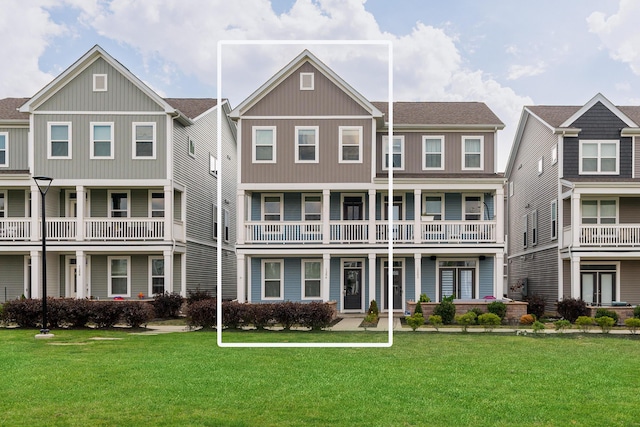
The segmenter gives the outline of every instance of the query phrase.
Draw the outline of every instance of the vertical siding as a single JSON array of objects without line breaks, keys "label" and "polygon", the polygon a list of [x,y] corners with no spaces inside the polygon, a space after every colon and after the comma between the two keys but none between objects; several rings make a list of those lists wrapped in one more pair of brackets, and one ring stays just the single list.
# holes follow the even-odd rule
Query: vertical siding
[{"label": "vertical siding", "polygon": [[8,190],[7,195],[7,217],[20,217],[24,218],[26,215],[26,211],[25,190]]},{"label": "vertical siding", "polygon": [[636,224],[640,223],[640,197],[621,197],[619,200],[619,224]]},{"label": "vertical siding", "polygon": [[476,296],[479,298],[483,298],[486,296],[494,296],[500,299],[501,295],[493,295],[494,273],[494,267],[495,257],[486,257],[485,259],[479,261],[479,295]]},{"label": "vertical siding", "polygon": [[0,132],[8,132],[8,166],[4,167],[0,167],[0,170],[28,170],[28,136],[29,128],[4,128],[0,126]]},{"label": "vertical siding", "polygon": [[91,296],[100,299],[106,299],[108,294],[107,284],[108,278],[107,255],[91,255]]},{"label": "vertical siding", "polygon": [[130,192],[130,217],[150,217],[149,208],[149,200],[148,202],[149,193],[147,189],[132,189]]},{"label": "vertical siding", "polygon": [[24,255],[2,255],[0,258],[0,272],[2,273],[2,277],[0,280],[0,300],[4,302],[10,300],[20,298],[24,293],[24,286],[25,282],[24,271]]},{"label": "vertical siding", "polygon": [[108,210],[107,189],[90,189],[90,205],[91,217],[103,217],[103,218],[108,216]]},{"label": "vertical siding", "polygon": [[637,305],[640,304],[640,284],[638,281],[638,277],[640,277],[640,263],[636,260],[626,260],[621,262],[620,271],[621,276],[620,281],[620,294],[617,299],[620,301],[625,301],[633,305]]}]

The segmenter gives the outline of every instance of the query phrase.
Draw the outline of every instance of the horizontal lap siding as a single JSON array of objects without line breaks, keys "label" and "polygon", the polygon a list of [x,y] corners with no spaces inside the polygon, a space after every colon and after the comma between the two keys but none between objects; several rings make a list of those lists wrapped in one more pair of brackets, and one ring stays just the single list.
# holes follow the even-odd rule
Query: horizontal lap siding
[{"label": "horizontal lap siding", "polygon": [[620,197],[619,216],[619,224],[636,224],[640,223],[640,197]]},{"label": "horizontal lap siding", "polygon": [[562,294],[563,298],[571,298],[571,262],[568,260],[562,260],[563,278],[562,290]]},{"label": "horizontal lap siding", "polygon": [[618,300],[627,302],[633,305],[640,305],[640,282],[638,279],[640,276],[640,262],[636,260],[621,261],[620,272],[621,276],[620,281],[620,295]]},{"label": "horizontal lap siding", "polygon": [[329,296],[330,300],[337,301],[337,309],[342,311],[343,302],[341,297],[342,291],[341,263],[341,259],[337,258],[330,258],[330,287]]},{"label": "horizontal lap siding", "polygon": [[106,299],[108,294],[107,284],[108,282],[108,275],[107,257],[103,255],[91,255],[91,296],[100,299]]},{"label": "horizontal lap siding", "polygon": [[421,274],[422,282],[422,289],[421,293],[426,293],[429,298],[433,301],[437,301],[436,288],[436,279],[437,281],[436,272],[436,261],[429,258],[431,257],[425,257],[423,256],[421,260],[422,268]]},{"label": "horizontal lap siding", "polygon": [[103,217],[103,218],[108,216],[108,212],[107,189],[90,189],[90,203],[91,217]]},{"label": "horizontal lap siding", "polygon": [[[546,250],[535,252],[535,254],[528,254],[525,260],[520,257],[514,257],[509,262],[509,280],[508,287],[510,288],[516,285],[518,281],[527,278],[528,280],[528,295],[540,295],[546,297],[546,311],[555,311],[555,303],[558,297],[558,252],[556,248],[552,248]],[[508,290],[508,294],[510,298],[520,299],[520,292]]]},{"label": "horizontal lap siding", "polygon": [[405,273],[404,271],[405,279],[405,288],[403,298],[405,300],[415,300],[415,291],[416,287],[415,276],[415,258],[405,258]]},{"label": "horizontal lap siding", "polygon": [[[192,290],[199,289],[208,291],[214,296],[216,292],[216,285],[217,281],[216,274],[216,267],[217,259],[215,247],[201,244],[187,240],[186,269],[186,280],[187,288]],[[226,275],[223,269],[223,281]]]},{"label": "horizontal lap siding", "polygon": [[[181,257],[185,255],[182,254],[174,254],[173,261],[173,271],[172,269],[173,274],[171,279],[173,286],[173,292],[179,293],[181,289],[182,279],[182,270]],[[165,285],[168,287],[168,284]]]},{"label": "horizontal lap siding", "polygon": [[494,263],[495,259],[492,257],[488,257],[483,260],[479,260],[479,295],[477,295],[477,298],[483,298],[486,296],[493,296],[500,299],[503,295],[494,295],[493,289],[494,279]]},{"label": "horizontal lap siding", "polygon": [[3,301],[13,300],[21,297],[24,293],[25,278],[24,273],[25,269],[24,264],[24,256],[20,255],[2,255],[0,258],[0,270],[2,277],[0,280],[0,294]]}]

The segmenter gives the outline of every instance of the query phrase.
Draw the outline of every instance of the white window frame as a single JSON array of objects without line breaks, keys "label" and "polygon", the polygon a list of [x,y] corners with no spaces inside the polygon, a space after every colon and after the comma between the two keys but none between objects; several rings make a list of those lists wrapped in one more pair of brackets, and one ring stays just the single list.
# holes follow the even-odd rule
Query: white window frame
[{"label": "white window frame", "polygon": [[[108,280],[108,297],[122,296],[123,297],[131,297],[131,256],[107,256]],[[112,275],[112,260],[121,260],[123,259],[127,261],[127,277],[126,275],[127,283],[127,290],[126,294],[116,293],[112,293],[112,279],[114,278]],[[120,275],[116,277],[121,277]]]},{"label": "white window frame", "polygon": [[[580,217],[581,225],[610,225],[619,224],[619,211],[620,207],[619,198],[582,198],[580,205]],[[613,224],[601,222],[603,217],[601,213],[601,205],[603,201],[609,201],[615,203],[616,211],[615,221]],[[596,217],[587,217],[590,218],[595,218],[597,223],[584,223],[583,202],[596,202],[596,206],[597,212]],[[607,218],[612,218],[610,217],[604,217]]]},{"label": "white window frame", "polygon": [[[443,221],[445,218],[445,198],[443,193],[425,193],[422,197],[422,211],[421,209],[422,216],[434,216],[434,221]],[[431,212],[427,211],[427,198],[431,197],[440,199],[440,212],[436,214],[435,212]],[[435,218],[435,215],[440,215],[440,219]]]},{"label": "white window frame", "polygon": [[[108,88],[108,75],[106,74],[93,74],[93,91],[96,92],[106,92]],[[98,84],[101,79],[103,79],[104,86],[103,87]]]},{"label": "white window frame", "polygon": [[[261,211],[262,221],[269,222],[280,222],[284,220],[284,193],[263,193],[261,196]],[[278,220],[265,219],[266,214],[265,209],[265,197],[278,197],[280,200],[279,205],[280,211],[279,213],[280,219]]]},{"label": "white window frame", "polygon": [[[339,126],[339,163],[348,163],[355,164],[363,162],[363,130],[362,126]],[[343,140],[343,130],[358,130],[358,141],[357,145],[358,149],[358,160],[345,160],[344,156],[343,147],[352,147],[356,145],[352,144],[345,144]]]},{"label": "white window frame", "polygon": [[532,230],[531,238],[531,242],[532,246],[536,246],[538,243],[539,236],[538,223],[538,210],[533,210],[531,213],[531,232]]},{"label": "white window frame", "polygon": [[223,241],[225,242],[229,242],[230,238],[230,214],[228,209],[224,208],[222,208],[222,225]]},{"label": "white window frame", "polygon": [[217,157],[214,154],[210,153],[209,166],[209,172],[212,176],[216,177],[218,176],[219,166]]},{"label": "white window frame", "polygon": [[[132,122],[132,158],[135,159],[151,160],[156,159],[156,122]],[[152,156],[141,156],[137,155],[137,145],[138,141],[136,131],[137,126],[152,126],[152,141],[151,139],[152,147]],[[143,142],[148,142],[146,141],[140,141]]]},{"label": "white window frame", "polygon": [[[153,190],[149,190],[148,194],[149,202],[149,217],[152,218],[164,218],[166,210],[166,204],[167,202],[164,196],[166,196],[165,195],[164,191]],[[154,209],[153,206],[153,194],[158,194],[162,195],[163,203],[162,216],[154,216],[153,213],[156,212],[160,212],[160,210]]]},{"label": "white window frame", "polygon": [[[161,276],[153,276],[153,261],[158,260],[162,261],[164,265],[164,256],[150,256],[148,266],[149,264],[149,275],[148,292],[148,296],[157,295],[153,291],[153,278],[163,278],[163,293],[167,291],[166,284],[167,286],[166,273]],[[166,266],[163,265],[164,272],[166,272]]]},{"label": "white window frame", "polygon": [[[295,146],[295,163],[319,163],[319,126],[295,126],[295,138],[294,142]],[[314,151],[314,160],[300,160],[299,155],[299,150],[300,146],[299,141],[299,132],[306,130],[313,130],[315,134]]]},{"label": "white window frame", "polygon": [[[484,216],[485,212],[484,205],[484,195],[480,193],[481,194],[475,193],[470,193],[466,194],[462,193],[462,208],[461,217],[463,221],[483,221],[487,219]],[[467,214],[473,215],[473,213],[467,213],[466,208],[466,199],[470,197],[480,197],[480,216],[478,220],[470,220],[472,219],[467,220],[466,217]]]},{"label": "white window frame", "polygon": [[[301,260],[301,300],[322,300],[323,290],[323,283],[322,279],[323,267],[323,260],[319,258],[314,259],[305,259]],[[318,279],[310,279],[306,277],[306,263],[320,263],[320,275]],[[306,280],[319,280],[320,284],[319,289],[319,296],[306,296]]]},{"label": "white window frame", "polygon": [[523,216],[523,225],[524,227],[522,237],[523,248],[527,248],[528,246],[528,234],[529,216],[530,215],[526,214],[524,215]]},{"label": "white window frame", "polygon": [[[47,122],[47,159],[72,159],[72,122]],[[62,142],[62,140],[52,141],[51,130],[52,126],[67,126],[68,130],[68,140],[66,141],[68,146],[68,154],[65,156],[54,156],[52,153],[52,142]]]},{"label": "white window frame", "polygon": [[[284,263],[284,259],[262,259],[261,266],[261,300],[284,300],[284,270],[285,266]],[[268,263],[280,263],[280,279],[279,277],[280,285],[280,293],[279,297],[266,297],[265,294],[266,277],[265,270],[265,265]]]},{"label": "white window frame", "polygon": [[196,145],[195,140],[189,137],[187,137],[188,153],[190,157],[195,158],[196,156]]},{"label": "white window frame", "polygon": [[[131,196],[129,190],[109,190],[107,198],[108,208],[108,218],[129,218],[131,213]],[[114,194],[125,193],[127,196],[127,208],[125,217],[112,217],[113,210],[111,200],[112,202],[112,194],[116,193]]]},{"label": "white window frame", "polygon": [[[276,163],[276,140],[277,142],[276,133],[276,126],[252,126],[252,163]],[[272,148],[272,160],[258,160],[256,157],[256,147],[258,146],[257,141],[256,134],[258,130],[271,130],[273,137],[271,146]],[[262,147],[267,145],[261,144]]]},{"label": "white window frame", "polygon": [[551,164],[554,165],[557,163],[558,159],[558,145],[556,144],[552,147],[551,156]]},{"label": "white window frame", "polygon": [[550,227],[551,225],[550,236],[551,240],[556,240],[558,237],[558,208],[557,210],[558,203],[557,199],[553,199],[550,204]]},{"label": "white window frame", "polygon": [[[110,159],[114,159],[115,144],[114,143],[114,122],[90,122],[89,130],[90,132],[90,159],[97,159],[101,160]],[[110,156],[95,156],[95,142],[97,142],[94,138],[94,128],[97,126],[110,126]],[[97,140],[100,142],[105,142],[102,140]]]},{"label": "white window frame", "polygon": [[0,190],[0,198],[4,201],[3,205],[0,205],[0,218],[4,218],[7,217],[8,207],[8,202],[7,191],[5,190]]},{"label": "white window frame", "polygon": [[[300,90],[314,90],[315,82],[314,73],[312,72],[301,72],[300,75]],[[310,85],[305,85],[304,81],[306,77],[310,78]]]},{"label": "white window frame", "polygon": [[[445,139],[443,135],[422,135],[422,170],[445,170],[445,152],[444,148],[445,144]],[[439,153],[440,157],[441,167],[428,167],[426,159],[427,154],[435,155]],[[426,146],[427,140],[440,140],[440,153],[432,152],[427,153]]]},{"label": "white window frame", "polygon": [[[619,140],[579,140],[579,175],[618,175],[620,170],[620,147]],[[601,171],[601,164],[602,160],[601,149],[602,144],[615,144],[616,148],[616,167],[615,171],[607,171],[605,172]],[[597,162],[597,171],[583,171],[583,148],[584,144],[597,144],[598,149],[598,153],[596,158]]]},{"label": "white window frame", "polygon": [[8,132],[0,132],[0,137],[4,137],[4,148],[0,148],[0,152],[4,152],[5,157],[5,161],[2,163],[0,163],[0,167],[7,167],[9,164],[9,137]]},{"label": "white window frame", "polygon": [[[322,193],[303,193],[302,196],[302,204],[301,208],[302,214],[302,220],[306,222],[317,222],[322,221]],[[307,214],[306,207],[306,197],[314,197],[320,199],[320,213],[319,211],[320,218],[316,220],[314,219],[306,219]],[[315,213],[308,213],[311,215],[318,215]]]},{"label": "white window frame", "polygon": [[[484,170],[484,136],[480,135],[478,136],[462,136],[461,146],[462,154],[462,170]],[[467,153],[466,148],[466,140],[480,140],[480,153],[473,152],[471,153]],[[480,159],[479,163],[481,167],[466,167],[466,155],[468,154],[475,154],[473,155],[479,154]]]},{"label": "white window frame", "polygon": [[213,240],[217,240],[218,236],[218,222],[217,205],[213,203],[212,208],[212,213],[213,213],[212,217],[213,221],[213,225],[212,236]]},{"label": "white window frame", "polygon": [[[389,170],[388,161],[390,157],[391,161],[390,164],[393,165],[393,155],[394,155],[393,151],[389,157],[389,140],[388,135],[382,135],[382,170]],[[393,140],[400,140],[400,153],[401,161],[400,167],[394,167],[393,170],[404,170],[405,166],[405,139],[404,135],[394,135]]]},{"label": "white window frame", "polygon": [[508,185],[509,197],[513,197],[514,195],[514,181],[510,181]]},{"label": "white window frame", "polygon": [[538,161],[538,176],[542,175],[544,170],[544,157],[540,157],[540,158]]}]

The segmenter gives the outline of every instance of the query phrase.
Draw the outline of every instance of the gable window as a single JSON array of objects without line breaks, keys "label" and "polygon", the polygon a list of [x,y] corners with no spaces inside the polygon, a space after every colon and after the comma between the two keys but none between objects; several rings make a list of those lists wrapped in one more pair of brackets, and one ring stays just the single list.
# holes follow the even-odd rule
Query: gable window
[{"label": "gable window", "polygon": [[109,283],[108,296],[111,297],[115,296],[130,297],[130,257],[108,257],[108,271]]},{"label": "gable window", "polygon": [[617,224],[617,204],[616,200],[582,200],[582,224]]},{"label": "gable window", "polygon": [[541,175],[543,172],[544,163],[544,159],[545,158],[541,157],[538,162],[538,175]]},{"label": "gable window", "polygon": [[283,295],[284,291],[283,286],[284,263],[283,260],[274,260],[266,259],[262,261],[262,299],[266,300],[271,299],[277,300],[278,299],[283,299]]},{"label": "gable window", "polygon": [[230,218],[228,209],[222,208],[222,214],[223,220],[222,224],[223,228],[223,238],[225,242],[229,242],[230,228]]},{"label": "gable window", "polygon": [[94,122],[90,123],[90,139],[91,149],[90,158],[93,159],[104,158],[109,159],[113,159],[113,123],[99,123]]},{"label": "gable window", "polygon": [[70,122],[50,122],[48,125],[48,158],[71,159],[72,135]]},{"label": "gable window", "polygon": [[468,220],[477,221],[482,220],[482,210],[483,204],[481,196],[464,196],[464,216],[465,220],[470,221]]},{"label": "gable window", "polygon": [[210,172],[212,175],[217,177],[218,171],[218,161],[216,157],[212,154],[210,154],[210,162],[209,166],[210,168]]},{"label": "gable window", "polygon": [[196,144],[194,140],[188,137],[187,139],[188,143],[188,153],[191,157],[195,158],[195,156]]},{"label": "gable window", "polygon": [[339,148],[340,156],[339,163],[362,163],[362,127],[346,126],[339,126]]},{"label": "gable window", "polygon": [[276,126],[253,126],[253,133],[252,141],[253,163],[274,163],[276,160]]},{"label": "gable window", "polygon": [[0,218],[2,218],[6,217],[6,193],[4,192],[0,192]]},{"label": "gable window", "polygon": [[483,170],[483,136],[475,136],[473,137],[462,137],[463,161],[462,170]]},{"label": "gable window", "polygon": [[129,217],[128,202],[128,192],[110,192],[110,202],[109,209],[110,217],[115,218],[121,217],[125,218]]},{"label": "gable window", "polygon": [[383,136],[382,143],[383,141],[383,170],[389,170],[389,160],[390,154],[392,157],[392,163],[393,169],[404,170],[404,136],[394,136],[392,145],[391,150],[389,146],[388,136]]},{"label": "gable window", "polygon": [[316,299],[321,298],[321,280],[322,262],[318,260],[302,260],[302,276],[303,280],[302,289],[302,299]]},{"label": "gable window", "polygon": [[528,219],[529,219],[528,215],[524,215],[523,218],[523,246],[525,249],[528,245]]},{"label": "gable window", "polygon": [[276,195],[263,195],[263,221],[281,221],[283,216],[282,208],[283,210],[282,195],[280,194]]},{"label": "gable window", "polygon": [[150,290],[150,295],[164,294],[165,290],[164,263],[164,258],[160,257],[150,257]]},{"label": "gable window", "polygon": [[303,216],[305,221],[321,221],[322,205],[322,199],[320,195],[315,195],[303,195]]},{"label": "gable window", "polygon": [[432,216],[434,220],[439,221],[443,219],[443,204],[441,195],[425,195],[424,199],[424,203],[423,216]]},{"label": "gable window", "polygon": [[318,132],[319,128],[317,126],[313,127],[305,127],[295,126],[296,150],[296,163],[318,163],[318,151],[319,147],[318,140]]},{"label": "gable window", "polygon": [[156,155],[156,132],[155,123],[133,123],[133,158],[138,158],[155,159]]},{"label": "gable window", "polygon": [[151,203],[150,207],[151,217],[156,218],[164,217],[165,205],[164,192],[150,192],[150,203]]},{"label": "gable window", "polygon": [[618,174],[619,168],[619,141],[615,140],[589,140],[587,141],[580,141],[579,150],[579,156],[580,160],[579,169],[579,174]]},{"label": "gable window", "polygon": [[8,132],[0,132],[0,166],[8,166]]},{"label": "gable window", "polygon": [[444,136],[423,136],[423,170],[444,170]]},{"label": "gable window", "polygon": [[107,91],[107,74],[93,74],[93,91],[96,92]]},{"label": "gable window", "polygon": [[532,226],[532,236],[531,234],[532,240],[532,245],[537,245],[538,241],[538,212],[539,211],[535,210],[531,213],[532,217],[532,222],[531,220]]},{"label": "gable window", "polygon": [[553,240],[557,239],[557,231],[558,233],[557,226],[557,200],[552,200],[551,203],[550,213],[551,219],[551,240]]},{"label": "gable window", "polygon": [[314,90],[314,73],[312,72],[301,72],[300,75],[300,90]]}]

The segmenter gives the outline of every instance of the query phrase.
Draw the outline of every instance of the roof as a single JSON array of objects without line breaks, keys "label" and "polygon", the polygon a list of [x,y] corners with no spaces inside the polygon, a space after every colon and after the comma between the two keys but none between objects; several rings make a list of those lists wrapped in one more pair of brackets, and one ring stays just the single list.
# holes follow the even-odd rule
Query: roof
[{"label": "roof", "polygon": [[[559,127],[568,119],[579,110],[583,106],[557,106],[540,105],[536,106],[529,106],[525,107],[550,126],[555,128]],[[640,106],[617,106],[617,108],[636,123],[640,123]]]},{"label": "roof", "polygon": [[163,98],[169,105],[178,110],[184,115],[190,119],[194,119],[210,109],[216,106],[217,100],[213,98]]},{"label": "roof", "polygon": [[18,108],[29,100],[29,98],[5,98],[0,100],[0,120],[28,120],[29,116],[27,113],[18,112]]},{"label": "roof", "polygon": [[[479,102],[393,102],[393,119],[394,125],[489,125],[503,128],[504,124],[485,103]],[[388,102],[372,102],[372,104],[388,117]]]}]

